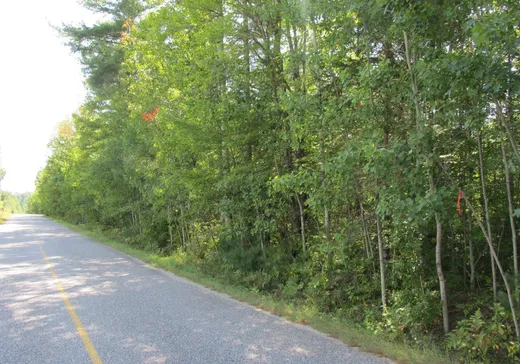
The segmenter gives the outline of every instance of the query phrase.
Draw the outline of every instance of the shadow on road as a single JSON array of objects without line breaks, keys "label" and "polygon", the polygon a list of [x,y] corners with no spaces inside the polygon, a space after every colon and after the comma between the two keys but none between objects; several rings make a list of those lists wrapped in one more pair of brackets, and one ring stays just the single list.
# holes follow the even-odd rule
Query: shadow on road
[{"label": "shadow on road", "polygon": [[240,362],[263,363],[281,362],[296,363],[378,363],[384,360],[357,351],[305,327],[300,327],[249,306],[234,301],[178,277],[149,267],[42,217],[35,215],[17,215],[0,228],[0,320],[0,329],[14,345],[23,346],[28,339],[60,345],[65,341],[78,341],[77,334],[68,316],[56,285],[44,261],[38,245],[44,249],[61,282],[100,355],[108,363],[128,363],[132,362],[155,363],[221,363]]}]

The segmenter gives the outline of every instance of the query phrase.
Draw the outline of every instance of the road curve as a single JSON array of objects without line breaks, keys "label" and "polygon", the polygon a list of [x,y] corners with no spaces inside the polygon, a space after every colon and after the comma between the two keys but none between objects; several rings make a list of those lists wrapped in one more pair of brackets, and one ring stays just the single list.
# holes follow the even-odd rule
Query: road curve
[{"label": "road curve", "polygon": [[[226,363],[356,363],[363,364],[392,362],[346,346],[340,342],[305,326],[297,325],[166,272],[156,269],[68,229],[39,215],[15,215],[0,227],[0,363],[86,363],[95,362],[84,339],[86,334],[102,363]],[[78,330],[78,322],[74,321],[70,309],[77,315],[84,330],[81,336]],[[67,299],[72,307],[67,308]]]}]

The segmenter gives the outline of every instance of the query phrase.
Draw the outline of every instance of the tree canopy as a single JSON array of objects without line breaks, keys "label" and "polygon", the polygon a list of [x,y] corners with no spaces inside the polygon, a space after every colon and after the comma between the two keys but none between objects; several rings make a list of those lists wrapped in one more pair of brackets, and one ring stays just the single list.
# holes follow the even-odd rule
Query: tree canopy
[{"label": "tree canopy", "polygon": [[520,124],[520,2],[508,0],[404,1],[374,0],[235,0],[147,1],[129,0],[83,1],[87,8],[106,14],[106,20],[92,26],[63,26],[61,31],[82,62],[91,94],[71,120],[61,123],[51,144],[52,155],[38,177],[37,188],[30,202],[31,210],[73,222],[100,226],[122,236],[128,244],[166,254],[181,255],[207,273],[296,301],[304,301],[393,339],[417,343],[432,337],[459,351],[468,359],[505,361],[519,359],[517,221],[520,214],[518,188],[520,155],[516,138]]},{"label": "tree canopy", "polygon": [[[0,190],[0,224],[9,216],[14,213],[21,213],[25,211],[29,196],[29,193],[19,194],[13,194]],[[5,169],[0,168],[0,184],[5,176],[7,172]]]}]

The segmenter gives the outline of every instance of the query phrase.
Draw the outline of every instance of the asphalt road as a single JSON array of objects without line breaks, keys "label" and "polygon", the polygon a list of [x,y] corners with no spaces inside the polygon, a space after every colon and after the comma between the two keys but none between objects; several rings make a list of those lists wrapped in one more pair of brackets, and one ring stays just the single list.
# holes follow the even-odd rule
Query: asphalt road
[{"label": "asphalt road", "polygon": [[390,363],[390,361],[349,347],[338,341],[305,326],[297,325],[166,272],[156,269],[68,229],[41,216],[33,215],[16,215],[0,227],[0,363],[125,363],[326,363]]}]

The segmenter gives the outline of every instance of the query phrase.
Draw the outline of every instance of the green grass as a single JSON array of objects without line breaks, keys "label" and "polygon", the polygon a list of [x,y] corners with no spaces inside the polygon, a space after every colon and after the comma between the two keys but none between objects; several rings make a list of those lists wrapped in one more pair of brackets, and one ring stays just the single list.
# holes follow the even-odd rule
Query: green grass
[{"label": "green grass", "polygon": [[313,307],[297,305],[251,290],[245,287],[230,285],[210,276],[206,275],[195,267],[183,263],[181,258],[174,256],[166,257],[134,248],[126,244],[117,241],[101,232],[59,221],[62,224],[77,232],[90,237],[95,240],[158,268],[168,271],[202,285],[212,290],[226,294],[238,300],[252,305],[294,322],[307,325],[338,339],[350,346],[356,347],[363,351],[369,352],[384,357],[388,357],[400,363],[450,363],[455,362],[434,346],[430,349],[421,349],[413,348],[405,344],[390,342],[370,332],[357,328],[345,321],[332,315],[320,313]]},{"label": "green grass", "polygon": [[1,225],[7,221],[7,220],[10,216],[10,214],[1,213],[0,211],[0,225]]}]

